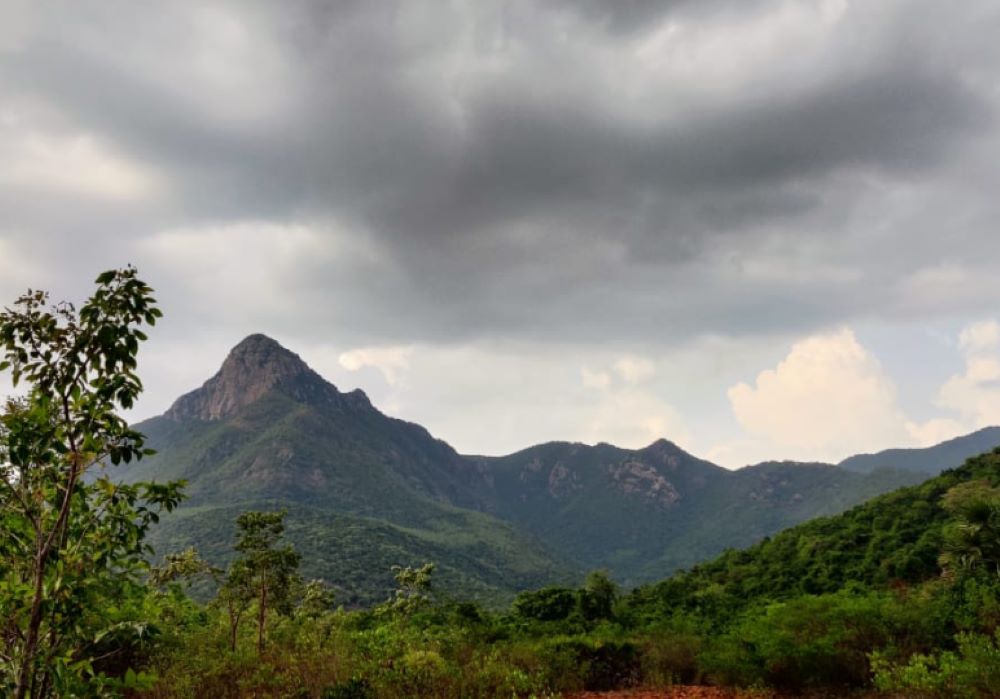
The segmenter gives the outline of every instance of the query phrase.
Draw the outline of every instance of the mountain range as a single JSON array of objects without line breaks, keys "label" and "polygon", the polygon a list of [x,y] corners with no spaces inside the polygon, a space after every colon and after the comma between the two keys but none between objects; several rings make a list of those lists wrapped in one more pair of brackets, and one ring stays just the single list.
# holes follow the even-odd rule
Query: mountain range
[{"label": "mountain range", "polygon": [[288,509],[287,535],[304,555],[304,574],[333,582],[347,606],[383,600],[391,587],[390,566],[437,562],[442,589],[484,602],[503,602],[522,589],[578,580],[585,570],[605,568],[626,587],[652,581],[734,547],[745,547],[790,526],[818,516],[836,514],[871,497],[920,480],[1000,443],[1000,428],[991,428],[926,450],[898,450],[849,458],[839,465],[772,461],[731,471],[691,455],[663,438],[642,449],[563,442],[546,443],[503,457],[463,456],[421,426],[385,415],[359,390],[341,392],[280,344],[264,335],[252,335],[235,346],[217,373],[201,387],[180,397],[166,413],[136,425],[158,454],[116,471],[125,481],[186,479],[189,500],[153,532],[152,543],[160,554],[195,545],[207,559],[223,565],[231,555],[235,517],[244,509]]}]

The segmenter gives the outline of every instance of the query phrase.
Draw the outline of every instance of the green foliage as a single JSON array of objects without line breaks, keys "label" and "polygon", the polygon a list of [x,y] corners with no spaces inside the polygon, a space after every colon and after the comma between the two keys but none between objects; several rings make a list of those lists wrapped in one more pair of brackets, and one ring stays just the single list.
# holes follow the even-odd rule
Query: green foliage
[{"label": "green foliage", "polygon": [[989,482],[980,480],[960,484],[950,489],[942,498],[942,506],[954,518],[943,530],[943,550],[938,560],[944,569],[952,575],[968,573],[983,568],[1000,578],[1000,488],[990,486]]},{"label": "green foliage", "polygon": [[[331,611],[277,618],[270,633],[271,642],[255,663],[244,650],[226,651],[225,626],[220,614],[189,635],[188,650],[162,656],[154,668],[161,679],[152,693],[157,697],[220,696],[459,697],[544,696],[636,686],[663,687],[679,682],[843,694],[878,686],[906,697],[995,697],[998,649],[989,635],[1000,625],[999,582],[987,566],[945,578],[934,572],[907,585],[878,583],[876,575],[819,595],[747,579],[755,571],[772,571],[770,564],[754,569],[754,559],[768,549],[766,544],[736,559],[729,553],[721,562],[739,561],[739,568],[723,568],[718,560],[707,567],[714,575],[685,575],[656,587],[656,593],[671,592],[673,597],[652,596],[648,588],[618,600],[616,587],[604,573],[593,573],[580,589],[553,586],[519,594],[507,615],[497,615],[468,602],[456,603],[428,596],[431,568],[396,567],[397,595],[376,611]],[[928,484],[883,500],[893,515],[913,506],[924,516],[924,527],[940,534],[959,513],[949,503],[964,491],[954,486],[981,478],[995,483],[1000,473],[999,455],[987,455]],[[861,509],[822,524],[836,546],[822,547],[811,524],[792,531],[780,547],[793,558],[808,550],[818,566],[828,566],[827,555],[839,561],[848,545],[839,543],[838,528],[850,529],[861,541],[860,522],[883,527],[887,521]],[[912,519],[903,516],[896,532],[904,546],[923,537]],[[753,597],[738,600],[733,590],[761,590]],[[924,497],[940,511],[917,508]]]},{"label": "green foliage", "polygon": [[[31,290],[0,315],[0,370],[10,369],[15,385],[25,381],[29,388],[24,398],[8,401],[0,417],[0,583],[0,633],[5,641],[0,661],[0,691],[18,698],[103,692],[142,685],[146,678],[122,667],[155,633],[134,603],[144,592],[139,582],[149,551],[143,540],[161,510],[171,511],[180,502],[180,483],[118,485],[99,472],[105,464],[128,463],[150,455],[142,437],[116,411],[132,407],[143,386],[135,372],[139,343],[147,338],[139,327],[153,324],[160,314],[150,288],[129,268],[100,274],[94,294],[78,310],[67,302],[50,307],[47,293]],[[117,679],[107,675],[121,670]]]},{"label": "green foliage", "polygon": [[[521,527],[583,569],[607,568],[617,580],[629,586],[658,579],[720,554],[726,547],[745,547],[790,526],[818,516],[836,514],[868,498],[922,480],[917,474],[884,470],[868,475],[820,464],[764,464],[733,472],[696,458],[663,439],[643,449],[629,450],[602,443],[593,447],[563,442],[543,444],[506,456],[482,460],[494,480],[487,496],[492,504],[489,511]],[[681,496],[678,501],[657,497],[658,475]]]},{"label": "green foliage", "polygon": [[396,584],[396,589],[394,595],[387,603],[383,609],[405,615],[410,615],[430,603],[432,599],[432,577],[435,567],[434,563],[426,563],[417,569],[407,566],[393,566],[392,570]]},{"label": "green foliage", "polygon": [[903,657],[917,651],[934,647],[948,640],[947,630],[938,626],[933,609],[937,601],[932,598],[900,597],[894,594],[842,592],[830,595],[807,596],[749,611],[726,633],[715,638],[703,659],[705,672],[727,682],[739,684],[758,684],[794,690],[812,687],[864,687],[870,680],[869,654],[879,648]]},{"label": "green foliage", "polygon": [[370,699],[373,695],[371,686],[367,681],[357,678],[352,678],[327,688],[322,692],[322,699]]},{"label": "green foliage", "polygon": [[155,587],[161,587],[171,584],[182,584],[186,587],[190,587],[200,578],[218,579],[222,571],[203,560],[196,549],[190,547],[178,553],[169,553],[165,556],[163,564],[150,568],[149,581]]},{"label": "green foliage", "polygon": [[561,621],[567,619],[577,608],[578,596],[575,590],[568,588],[551,586],[535,591],[526,591],[519,594],[513,604],[514,613],[523,618],[538,621]]},{"label": "green foliage", "polygon": [[1000,453],[995,452],[971,459],[963,467],[948,471],[919,485],[877,497],[836,517],[822,518],[798,525],[745,550],[730,550],[715,559],[654,585],[638,588],[627,597],[628,614],[635,620],[663,618],[679,611],[695,613],[722,627],[748,607],[758,603],[835,592],[851,585],[872,589],[919,584],[941,574],[938,560],[944,545],[946,525],[954,516],[945,506],[944,495],[957,485],[979,479],[993,485],[1000,484]]},{"label": "green foliage", "polygon": [[932,654],[915,654],[905,662],[895,662],[880,651],[873,653],[871,661],[875,674],[874,684],[880,691],[896,693],[915,699],[984,699],[1000,696],[1000,635],[993,637],[983,635],[963,634],[958,637],[957,651],[943,651]]},{"label": "green foliage", "polygon": [[[408,488],[409,477],[387,472],[386,461],[394,463],[398,457],[380,454],[375,447],[399,454],[440,448],[428,434],[413,435],[394,421],[373,411],[356,414],[322,405],[307,406],[280,395],[268,394],[236,421],[179,421],[160,417],[139,425],[158,452],[154,458],[128,467],[124,479],[188,478],[190,499],[152,533],[151,543],[159,550],[177,551],[194,546],[211,564],[225,568],[234,556],[224,533],[241,511],[287,508],[286,537],[302,555],[302,575],[327,580],[337,591],[339,601],[350,608],[381,603],[395,588],[390,569],[392,565],[416,566],[435,561],[438,590],[497,607],[509,604],[517,591],[554,582],[574,582],[578,576],[571,565],[531,537],[491,515],[456,507]],[[204,600],[214,595],[214,589],[201,584],[194,592]],[[296,456],[290,464],[282,461],[291,452]],[[318,487],[302,486],[319,478]],[[433,459],[432,451],[419,458]],[[335,549],[324,544],[336,540]]]},{"label": "green foliage", "polygon": [[593,571],[587,576],[584,585],[579,594],[579,608],[584,618],[590,621],[594,621],[611,619],[614,614],[614,608],[620,596],[619,586],[609,577],[607,571]]},{"label": "green foliage", "polygon": [[301,599],[296,610],[297,614],[310,619],[316,619],[335,608],[336,597],[334,591],[322,580],[315,579],[307,581],[302,590]]},{"label": "green foliage", "polygon": [[235,549],[241,555],[231,564],[220,595],[230,612],[231,636],[234,648],[241,616],[253,602],[257,607],[257,654],[261,654],[265,641],[267,616],[270,609],[288,615],[293,609],[293,591],[300,580],[297,571],[301,557],[290,544],[278,545],[283,535],[285,512],[258,512],[250,511],[240,515],[237,520],[239,534]]}]

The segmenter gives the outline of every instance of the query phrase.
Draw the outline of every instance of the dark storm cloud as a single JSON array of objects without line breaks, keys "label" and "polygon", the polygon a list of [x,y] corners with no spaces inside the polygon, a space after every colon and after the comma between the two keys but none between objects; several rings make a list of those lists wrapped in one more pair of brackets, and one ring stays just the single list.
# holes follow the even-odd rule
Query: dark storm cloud
[{"label": "dark storm cloud", "polygon": [[[165,194],[144,204],[100,204],[0,193],[10,236],[37,241],[83,232],[85,258],[173,229],[196,230],[249,221],[307,225],[336,248],[345,236],[367,250],[304,263],[295,275],[281,276],[282,289],[309,311],[273,311],[288,326],[312,325],[368,341],[437,341],[492,336],[568,339],[638,338],[670,342],[700,333],[755,332],[813,326],[866,314],[895,312],[894,295],[909,276],[941,261],[940,249],[919,242],[940,235],[940,211],[953,203],[963,163],[980,158],[987,177],[997,176],[985,154],[996,148],[996,8],[984,0],[942,10],[934,3],[652,2],[422,3],[402,2],[163,4],[37,5],[0,60],[0,87],[15,109],[38,110],[49,132],[93,133],[129,158],[152,167],[165,182]],[[999,250],[986,213],[947,250],[950,261],[977,266]],[[185,299],[183,277],[166,281]],[[1000,288],[982,294],[1000,301]]]}]

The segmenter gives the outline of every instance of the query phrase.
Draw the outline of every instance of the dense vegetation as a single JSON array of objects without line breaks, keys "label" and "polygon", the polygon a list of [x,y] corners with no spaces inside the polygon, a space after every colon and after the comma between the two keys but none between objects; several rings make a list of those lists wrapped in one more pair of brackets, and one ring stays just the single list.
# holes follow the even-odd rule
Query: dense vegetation
[{"label": "dense vegetation", "polygon": [[171,551],[150,568],[146,538],[160,511],[175,508],[183,484],[117,483],[93,469],[148,456],[143,437],[116,415],[142,388],[134,372],[142,325],[158,316],[150,291],[129,269],[100,276],[94,296],[77,311],[68,305],[47,310],[45,294],[30,294],[0,317],[4,361],[30,388],[24,398],[7,403],[0,421],[0,555],[0,690],[5,696],[260,697],[528,697],[623,687],[699,683],[782,690],[869,691],[904,697],[992,697],[1000,693],[1000,451],[984,454],[923,484],[885,495],[840,515],[799,525],[744,551],[734,551],[668,579],[624,594],[605,572],[592,572],[580,587],[554,585],[520,593],[505,609],[483,607],[464,596],[442,592],[435,563],[397,565],[389,572],[392,592],[377,604],[349,611],[326,582],[307,579],[308,561],[296,547],[290,514],[278,509],[231,511],[233,536],[223,566],[208,562],[194,549]]},{"label": "dense vegetation", "polygon": [[398,696],[478,697],[548,695],[587,689],[696,683],[766,687],[787,691],[869,689],[911,697],[989,697],[1000,691],[1000,598],[1000,454],[983,455],[920,486],[884,496],[840,516],[803,524],[749,550],[728,552],[716,560],[665,581],[623,595],[605,573],[592,573],[581,588],[551,586],[520,594],[508,610],[497,612],[435,594],[431,567],[396,569],[397,591],[387,602],[367,610],[324,609],[304,600],[270,627],[267,644],[258,655],[253,627],[244,629],[235,651],[227,649],[226,613],[218,602],[202,607],[190,602],[177,583],[153,595],[169,616],[169,630],[149,659],[148,669],[162,679],[151,683],[151,697],[192,697],[208,687],[213,696],[393,697]]}]

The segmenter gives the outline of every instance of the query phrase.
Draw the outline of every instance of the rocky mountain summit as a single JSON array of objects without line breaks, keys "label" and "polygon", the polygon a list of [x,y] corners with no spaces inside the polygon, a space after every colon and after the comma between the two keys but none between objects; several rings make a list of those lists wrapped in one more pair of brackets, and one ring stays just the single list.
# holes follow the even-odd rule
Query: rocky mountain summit
[{"label": "rocky mountain summit", "polygon": [[370,407],[370,402],[361,390],[344,395],[309,367],[299,356],[265,335],[255,334],[246,338],[233,348],[217,373],[201,387],[179,398],[165,415],[174,420],[194,419],[208,421],[216,421],[234,417],[273,390],[279,390],[298,401],[316,404],[323,403],[360,408]]}]

